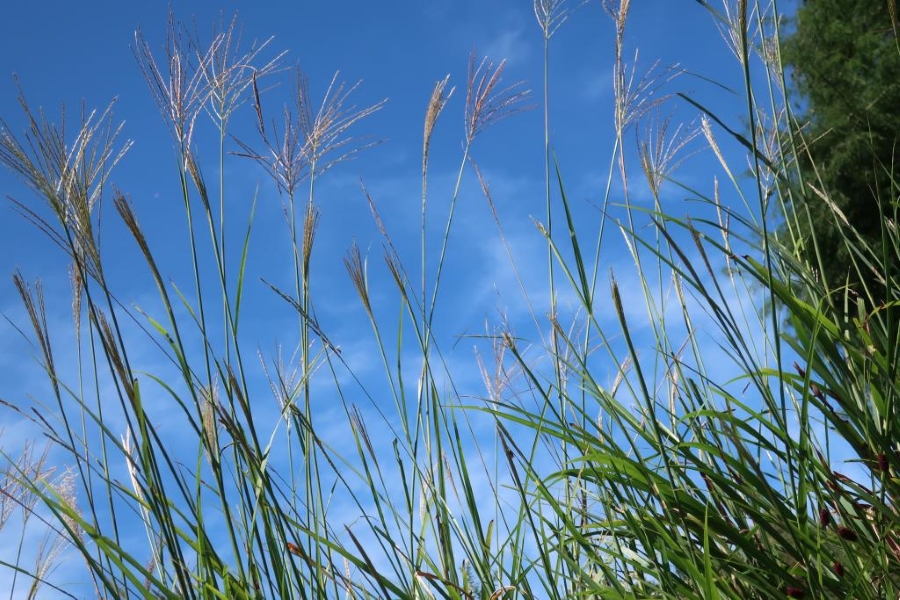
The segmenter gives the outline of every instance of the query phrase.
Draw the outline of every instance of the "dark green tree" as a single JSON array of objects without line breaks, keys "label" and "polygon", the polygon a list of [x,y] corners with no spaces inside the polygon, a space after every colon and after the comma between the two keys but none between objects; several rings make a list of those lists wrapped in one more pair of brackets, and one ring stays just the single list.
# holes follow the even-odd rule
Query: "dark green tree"
[{"label": "dark green tree", "polygon": [[[816,266],[829,289],[839,289],[846,285],[878,306],[892,296],[884,284],[887,270],[896,273],[896,263],[884,250],[885,234],[884,217],[895,215],[898,189],[897,154],[900,137],[900,59],[896,0],[804,0],[796,13],[793,31],[783,40],[782,57],[790,75],[803,143],[797,150],[801,178],[826,194],[847,218],[852,229],[842,225],[831,207],[806,184],[799,197],[800,254]],[[867,255],[853,250],[867,245],[875,253]],[[852,228],[862,237],[861,245]]]}]

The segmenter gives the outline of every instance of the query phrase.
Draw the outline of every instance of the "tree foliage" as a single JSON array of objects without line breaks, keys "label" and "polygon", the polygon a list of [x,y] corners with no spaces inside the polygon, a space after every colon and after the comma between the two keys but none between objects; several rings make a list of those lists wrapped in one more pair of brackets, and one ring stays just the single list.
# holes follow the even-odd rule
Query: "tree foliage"
[{"label": "tree foliage", "polygon": [[[883,218],[896,212],[897,179],[894,166],[900,132],[900,54],[896,0],[804,0],[794,20],[795,29],[784,42],[781,55],[791,75],[800,121],[800,172],[805,183],[799,222],[801,236],[794,242],[810,262],[817,266],[828,288],[838,288],[847,285],[877,302],[886,300],[884,277],[872,264],[891,264],[881,259],[884,235]],[[822,197],[831,200],[847,218],[844,224]],[[868,247],[876,254],[867,256],[859,249]]]}]

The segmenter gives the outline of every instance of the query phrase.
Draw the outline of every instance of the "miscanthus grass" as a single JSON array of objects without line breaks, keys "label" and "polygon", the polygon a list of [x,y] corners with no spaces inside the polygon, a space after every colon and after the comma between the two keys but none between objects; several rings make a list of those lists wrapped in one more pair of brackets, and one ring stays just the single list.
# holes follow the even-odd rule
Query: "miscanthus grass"
[{"label": "miscanthus grass", "polygon": [[[343,260],[384,372],[378,383],[357,376],[350,354],[316,318],[325,298],[312,277],[320,211],[317,189],[328,172],[379,141],[360,135],[383,101],[356,107],[357,87],[335,75],[318,98],[303,73],[288,69],[269,41],[244,47],[236,21],[216,23],[210,43],[172,17],[162,54],[137,33],[133,50],[173,141],[192,275],[189,284],[169,282],[129,197],[108,185],[110,174],[130,146],[109,108],[55,121],[20,97],[24,132],[2,123],[0,162],[19,175],[35,194],[12,202],[71,262],[74,352],[57,348],[41,283],[13,276],[28,319],[17,326],[31,339],[48,378],[52,419],[18,398],[2,398],[7,412],[42,429],[52,453],[4,453],[0,529],[21,515],[19,551],[2,565],[13,573],[13,593],[46,589],[77,597],[51,578],[64,544],[83,561],[91,595],[112,598],[895,598],[900,590],[897,498],[898,291],[890,266],[900,259],[895,200],[879,247],[868,246],[829,199],[830,191],[795,168],[805,144],[788,102],[779,55],[777,4],[727,0],[708,7],[744,85],[742,110],[723,116],[707,109],[703,98],[679,92],[689,67],[645,63],[626,42],[631,2],[604,0],[599,7],[536,0],[534,10],[543,46],[543,214],[533,231],[546,247],[546,289],[537,293],[524,284],[525,266],[510,243],[478,149],[495,124],[533,106],[526,84],[506,81],[504,61],[472,55],[460,93],[448,77],[438,78],[424,107],[419,256],[404,255],[376,195],[362,191],[383,240],[383,265],[354,245]],[[587,223],[566,190],[566,167],[553,157],[549,58],[552,39],[589,9],[605,12],[614,33],[611,159],[600,211]],[[459,240],[454,218],[463,178],[477,178],[530,318],[489,324],[476,356],[483,392],[463,389],[438,328],[445,266]],[[235,153],[258,164],[280,200],[290,255],[290,286],[264,281],[270,300],[296,313],[296,353],[252,356],[267,340],[248,340],[241,326],[253,274],[248,269],[256,201],[242,215],[230,205],[226,163],[233,121],[246,117],[256,127],[256,139],[240,139]],[[811,192],[831,209],[858,270],[880,274],[889,302],[824,284],[816,276],[827,255],[810,263],[791,253],[807,212],[795,198]],[[101,247],[99,206],[108,200],[140,254],[132,269],[147,273],[158,300],[136,307],[107,278],[109,250]],[[464,96],[462,144],[456,178],[449,190],[429,185],[429,155],[453,95]],[[210,186],[197,157],[195,130],[211,123],[217,136],[217,181]],[[701,154],[718,165],[706,181],[678,182],[677,167]],[[335,439],[317,410],[324,400],[343,411],[343,428]],[[268,92],[286,74],[293,103],[272,107]],[[149,342],[168,362],[160,371],[147,370],[140,351]],[[386,317],[375,300],[393,292],[398,316]],[[24,532],[37,523],[46,536],[35,552]],[[665,202],[667,189],[695,201],[682,210]],[[629,257],[630,267],[609,259],[610,246]],[[441,205],[443,229],[428,227]]]}]

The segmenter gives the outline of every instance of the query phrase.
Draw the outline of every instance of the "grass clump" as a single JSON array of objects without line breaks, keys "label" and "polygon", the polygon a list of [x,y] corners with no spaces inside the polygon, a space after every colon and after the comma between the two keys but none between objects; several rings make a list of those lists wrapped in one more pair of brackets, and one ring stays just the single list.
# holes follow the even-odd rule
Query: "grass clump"
[{"label": "grass clump", "polygon": [[[190,259],[190,288],[170,282],[128,196],[108,186],[111,171],[129,148],[109,110],[83,113],[73,133],[20,100],[26,126],[21,136],[3,122],[0,161],[23,178],[40,202],[13,200],[21,213],[62,249],[72,264],[74,351],[62,356],[51,336],[43,290],[18,273],[14,278],[50,389],[55,419],[13,401],[5,407],[42,429],[68,473],[65,486],[50,475],[44,459],[9,462],[2,498],[42,520],[83,559],[96,596],[184,598],[657,598],[896,597],[900,586],[900,540],[896,539],[898,342],[897,289],[887,267],[900,257],[896,218],[883,219],[881,247],[873,248],[846,226],[846,244],[883,278],[889,302],[826,286],[788,238],[806,216],[794,199],[804,188],[796,164],[804,142],[790,110],[778,56],[777,7],[741,0],[710,8],[745,84],[744,129],[707,109],[701,98],[677,94],[677,71],[629,63],[625,39],[630,2],[602,2],[615,34],[612,157],[601,211],[589,225],[569,196],[550,136],[549,43],[578,8],[563,2],[534,2],[544,46],[544,220],[534,230],[546,247],[546,285],[537,293],[524,284],[524,268],[509,240],[487,177],[476,162],[478,140],[494,123],[531,107],[523,83],[503,83],[505,65],[471,55],[466,83],[462,151],[437,233],[429,226],[435,206],[428,177],[435,130],[454,92],[448,77],[437,80],[424,112],[419,256],[405,256],[373,194],[364,194],[383,241],[383,277],[374,280],[369,258],[354,244],[343,261],[372,332],[370,348],[383,365],[383,378],[365,378],[316,315],[324,299],[313,278],[321,179],[332,168],[376,144],[355,132],[385,104],[351,105],[357,87],[332,78],[322,100],[314,100],[303,72],[294,74],[293,103],[271,117],[268,83],[286,72],[267,42],[242,49],[236,22],[219,23],[206,46],[173,18],[161,58],[138,33],[134,52],[173,139]],[[526,320],[494,322],[478,340],[477,363],[486,391],[474,396],[449,358],[440,319],[462,180],[476,175],[530,312]],[[282,202],[292,287],[266,281],[267,297],[247,294],[255,202],[243,222],[229,209],[226,149],[234,119],[247,113],[258,140],[240,140],[238,154],[259,164]],[[109,197],[157,297],[140,308],[121,295],[108,274],[109,251],[101,245],[98,206]],[[264,356],[258,371],[242,324],[249,309],[292,309],[297,351],[290,359]],[[218,141],[218,181],[210,186],[197,157],[195,130],[206,112]],[[710,182],[679,184],[675,168],[698,153],[714,158],[720,171]],[[688,216],[665,210],[664,190],[675,188],[695,201]],[[45,567],[28,568],[20,557],[5,566],[38,584],[48,578]],[[138,346],[149,341],[166,362],[156,370],[145,368]],[[675,106],[690,108],[698,124],[673,125]],[[325,402],[344,415],[339,432],[322,415]],[[378,297],[390,291],[398,316],[385,318]],[[751,178],[740,177],[734,156],[749,160]],[[608,260],[610,248],[630,259],[628,267]],[[744,155],[723,150],[726,141],[742,147]]]}]

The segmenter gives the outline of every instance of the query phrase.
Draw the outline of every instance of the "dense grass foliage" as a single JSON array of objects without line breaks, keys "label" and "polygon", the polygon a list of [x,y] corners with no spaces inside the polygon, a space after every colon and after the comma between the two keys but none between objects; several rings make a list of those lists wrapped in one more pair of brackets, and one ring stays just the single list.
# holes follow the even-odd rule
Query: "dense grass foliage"
[{"label": "dense grass foliage", "polygon": [[[371,347],[384,369],[380,380],[357,377],[351,352],[336,345],[315,316],[325,302],[311,275],[319,221],[317,186],[331,168],[372,145],[354,134],[383,103],[357,108],[351,99],[355,87],[333,79],[324,98],[311,98],[303,75],[288,72],[266,44],[241,49],[234,22],[219,27],[206,45],[173,18],[166,52],[157,55],[138,33],[135,54],[174,141],[193,276],[188,289],[169,282],[129,197],[108,185],[110,172],[129,148],[109,110],[84,114],[73,132],[20,100],[27,126],[21,133],[3,123],[0,162],[20,175],[35,195],[14,200],[19,211],[72,260],[74,350],[56,347],[42,287],[18,272],[13,279],[30,322],[18,324],[33,340],[50,385],[54,418],[38,417],[23,400],[3,398],[5,410],[42,428],[61,464],[54,473],[39,452],[6,457],[3,518],[16,508],[41,518],[53,544],[71,543],[97,596],[108,598],[785,598],[896,598],[900,592],[898,397],[900,332],[893,307],[900,299],[892,265],[900,261],[896,200],[880,224],[880,239],[857,235],[825,187],[803,180],[806,143],[790,109],[779,56],[778,6],[741,0],[708,7],[746,85],[741,114],[712,114],[700,98],[678,93],[670,71],[639,72],[625,44],[630,1],[603,1],[615,32],[613,159],[604,204],[585,227],[553,153],[549,59],[554,41],[579,14],[563,0],[534,0],[545,60],[543,92],[533,99],[522,84],[504,81],[504,64],[472,56],[463,87],[465,129],[454,186],[436,191],[427,185],[433,134],[454,89],[446,78],[437,81],[425,111],[419,255],[404,253],[375,197],[366,199],[383,237],[383,265],[353,246],[343,260],[371,329]],[[491,323],[477,358],[485,391],[465,390],[438,327],[462,178],[477,177],[515,274],[541,269],[548,312],[522,284],[526,321]],[[259,165],[281,198],[290,250],[291,288],[268,283],[272,299],[296,312],[297,355],[257,363],[258,340],[245,333],[254,213],[231,213],[225,159],[232,119],[251,118],[259,136],[240,142],[240,154]],[[536,102],[544,112],[544,216],[533,232],[546,244],[546,263],[521,263],[506,235],[488,180],[475,161],[481,135]],[[796,250],[810,220],[810,196],[839,229],[852,268],[878,280],[885,297],[823,284],[816,267],[829,259]],[[154,286],[156,299],[138,308],[108,278],[110,251],[100,245],[99,204],[108,201],[140,254],[131,268]],[[48,577],[58,553],[53,549],[34,568],[23,560],[11,565],[21,589],[77,596]],[[219,142],[217,181],[210,184],[197,159],[193,130],[204,112],[213,117]],[[675,169],[692,151],[716,159],[720,170],[701,185],[679,183]],[[270,80],[293,79],[295,104],[281,111],[266,104]],[[664,185],[694,200],[689,214],[662,209]],[[345,414],[337,434],[316,409],[322,397]],[[611,271],[605,250],[615,242],[634,266]],[[141,362],[148,340],[167,362],[156,372]],[[698,114],[697,127],[672,123],[669,105]],[[433,227],[436,193],[446,200],[439,230]],[[637,178],[644,178],[650,201],[636,199]],[[386,294],[396,302],[392,315],[378,309]],[[372,289],[376,268],[391,289]]]}]

